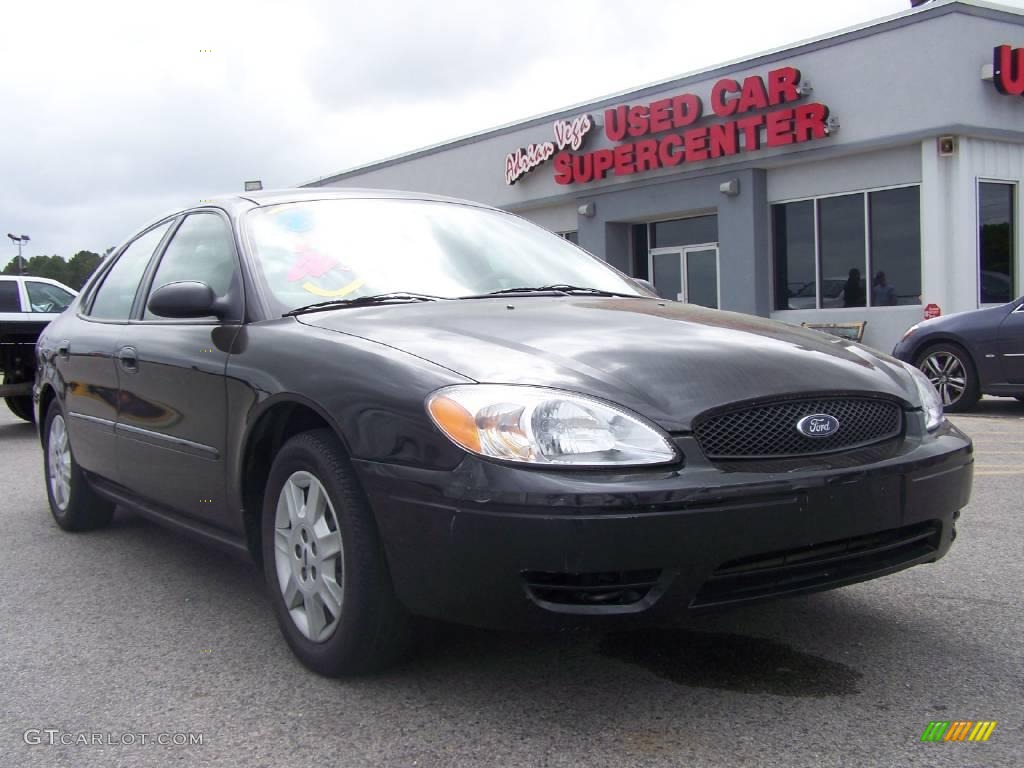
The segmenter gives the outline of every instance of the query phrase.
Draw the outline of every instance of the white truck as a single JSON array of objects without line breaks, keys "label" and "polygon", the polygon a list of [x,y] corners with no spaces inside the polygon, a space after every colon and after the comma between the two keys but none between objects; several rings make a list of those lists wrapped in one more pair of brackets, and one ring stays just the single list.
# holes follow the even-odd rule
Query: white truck
[{"label": "white truck", "polygon": [[55,280],[40,277],[0,275],[0,372],[3,378],[0,388],[0,395],[14,414],[27,421],[33,421],[32,390],[36,366],[35,344],[43,328],[66,308],[77,294],[74,290]]}]

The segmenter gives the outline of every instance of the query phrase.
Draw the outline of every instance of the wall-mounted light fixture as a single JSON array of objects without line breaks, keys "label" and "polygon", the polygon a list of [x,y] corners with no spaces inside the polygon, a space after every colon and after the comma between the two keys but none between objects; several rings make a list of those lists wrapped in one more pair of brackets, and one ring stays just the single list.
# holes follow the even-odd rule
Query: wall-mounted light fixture
[{"label": "wall-mounted light fixture", "polygon": [[739,179],[735,178],[723,182],[718,186],[721,193],[732,197],[740,195],[740,184]]},{"label": "wall-mounted light fixture", "polygon": [[804,81],[797,85],[796,90],[799,95],[804,96],[811,94],[813,92],[813,88],[812,84],[808,81]]},{"label": "wall-mounted light fixture", "polygon": [[937,138],[937,149],[939,157],[952,157],[956,152],[957,144],[956,137],[948,135],[946,136],[941,136]]},{"label": "wall-mounted light fixture", "polygon": [[577,213],[581,216],[592,218],[595,214],[595,203],[589,202],[584,204],[580,204],[577,209]]},{"label": "wall-mounted light fixture", "polygon": [[244,189],[246,192],[259,191],[263,190],[262,181],[260,180],[253,180],[249,181],[244,181]]}]

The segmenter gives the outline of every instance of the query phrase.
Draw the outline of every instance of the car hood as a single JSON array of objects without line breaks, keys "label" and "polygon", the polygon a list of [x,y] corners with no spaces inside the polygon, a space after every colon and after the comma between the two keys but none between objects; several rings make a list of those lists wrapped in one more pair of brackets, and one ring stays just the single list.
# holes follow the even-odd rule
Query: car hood
[{"label": "car hood", "polygon": [[708,409],[735,402],[805,393],[883,393],[913,404],[917,391],[908,374],[888,356],[825,334],[758,317],[644,298],[558,297],[503,297],[342,309],[298,316],[302,323],[365,338],[412,354],[478,382],[542,385],[593,395],[633,409],[671,431],[687,430],[694,416]]}]

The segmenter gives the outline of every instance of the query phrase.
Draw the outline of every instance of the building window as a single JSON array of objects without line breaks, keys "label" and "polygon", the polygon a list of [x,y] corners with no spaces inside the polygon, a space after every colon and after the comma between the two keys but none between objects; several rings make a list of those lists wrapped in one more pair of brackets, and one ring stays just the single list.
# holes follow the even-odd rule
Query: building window
[{"label": "building window", "polygon": [[817,289],[814,200],[803,201],[772,206],[774,252],[775,256],[776,309],[816,308]]},{"label": "building window", "polygon": [[1007,303],[1014,297],[1014,185],[1008,183],[980,182],[978,186],[979,256],[979,291],[981,303]]},{"label": "building window", "polygon": [[920,303],[921,263],[919,186],[914,186],[840,195],[772,205],[772,215],[775,282],[775,310],[883,306]]},{"label": "building window", "polygon": [[560,237],[573,243],[578,245],[579,241],[578,236],[578,231],[568,231],[566,232],[561,232],[557,233]]},{"label": "building window", "polygon": [[870,296],[871,306],[889,306],[921,303],[921,274],[920,261],[921,243],[920,220],[920,196],[918,186],[869,192],[870,252],[872,278]]},{"label": "building window", "polygon": [[711,214],[667,221],[655,222],[650,225],[650,247],[655,248],[713,243],[718,243],[718,228],[717,215]]}]

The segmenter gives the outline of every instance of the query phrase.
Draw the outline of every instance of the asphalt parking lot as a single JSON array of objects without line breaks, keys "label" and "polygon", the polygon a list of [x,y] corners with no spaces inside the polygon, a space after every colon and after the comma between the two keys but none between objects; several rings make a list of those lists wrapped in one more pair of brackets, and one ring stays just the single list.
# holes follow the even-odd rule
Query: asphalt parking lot
[{"label": "asphalt parking lot", "polygon": [[[875,581],[827,593],[767,603],[695,621],[686,629],[619,635],[518,635],[445,627],[415,660],[382,676],[345,682],[318,678],[295,662],[279,634],[254,568],[174,535],[121,509],[110,529],[76,536],[60,532],[48,514],[35,429],[0,409],[0,716],[0,766],[139,766],[610,766],[1019,766],[1024,749],[1024,514],[1024,406],[1015,400],[985,399],[975,415],[955,419],[977,442],[974,500],[961,518],[958,541],[945,560]],[[986,743],[921,743],[921,733],[931,720],[995,720],[999,723]],[[25,744],[30,728],[72,734],[135,734],[135,744],[86,744]],[[202,734],[202,745],[153,744],[161,734]]]}]

